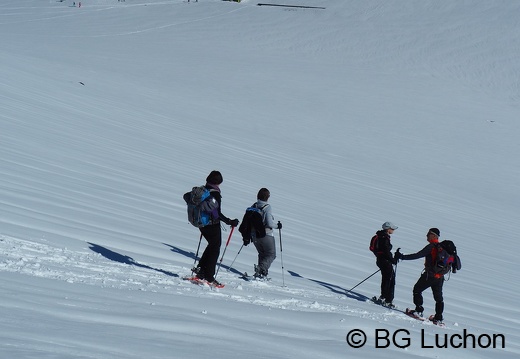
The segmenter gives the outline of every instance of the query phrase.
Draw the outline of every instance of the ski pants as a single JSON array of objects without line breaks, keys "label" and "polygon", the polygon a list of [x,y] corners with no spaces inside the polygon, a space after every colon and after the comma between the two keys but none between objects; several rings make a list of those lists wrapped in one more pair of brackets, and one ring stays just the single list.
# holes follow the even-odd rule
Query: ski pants
[{"label": "ski pants", "polygon": [[377,265],[381,270],[382,277],[381,282],[381,297],[384,298],[386,303],[392,303],[394,298],[395,280],[395,275],[392,262],[387,259],[380,259],[378,258],[376,262]]},{"label": "ski pants", "polygon": [[258,252],[258,272],[264,276],[268,274],[268,271],[272,263],[276,257],[276,252],[275,239],[273,235],[267,235],[262,238],[254,238],[254,244]]},{"label": "ski pants", "polygon": [[443,299],[443,289],[444,277],[436,278],[435,279],[434,275],[425,271],[418,280],[413,289],[413,301],[417,308],[422,308],[423,303],[423,299],[422,292],[427,289],[431,287],[433,293],[433,297],[435,301],[435,319],[439,320],[443,319],[444,304]]},{"label": "ski pants", "polygon": [[200,227],[200,231],[208,243],[208,244],[201,257],[198,265],[201,269],[201,274],[207,281],[211,282],[215,279],[214,277],[219,254],[222,241],[222,236],[220,224],[221,223]]}]

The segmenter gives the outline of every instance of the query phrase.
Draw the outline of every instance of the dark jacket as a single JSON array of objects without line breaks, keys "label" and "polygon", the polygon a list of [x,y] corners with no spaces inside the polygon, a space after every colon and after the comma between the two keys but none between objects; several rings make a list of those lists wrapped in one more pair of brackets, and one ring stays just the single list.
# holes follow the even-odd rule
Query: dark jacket
[{"label": "dark jacket", "polygon": [[230,224],[231,220],[231,219],[227,217],[222,213],[221,208],[222,196],[220,190],[217,186],[213,186],[210,184],[205,184],[207,185],[203,186],[211,192],[211,196],[217,201],[218,205],[218,220],[215,220],[213,224],[211,225],[220,225],[219,221],[222,221],[228,225]]},{"label": "dark jacket", "polygon": [[379,230],[376,234],[378,237],[377,251],[376,256],[378,260],[386,260],[393,261],[393,256],[391,251],[392,249],[391,239],[389,234],[388,234],[386,230]]},{"label": "dark jacket", "polygon": [[425,258],[425,263],[424,263],[426,271],[428,272],[432,272],[433,258],[433,250],[435,247],[437,243],[429,243],[429,244],[419,251],[415,253],[406,255],[402,255],[401,259],[404,260],[413,260],[421,258]]}]

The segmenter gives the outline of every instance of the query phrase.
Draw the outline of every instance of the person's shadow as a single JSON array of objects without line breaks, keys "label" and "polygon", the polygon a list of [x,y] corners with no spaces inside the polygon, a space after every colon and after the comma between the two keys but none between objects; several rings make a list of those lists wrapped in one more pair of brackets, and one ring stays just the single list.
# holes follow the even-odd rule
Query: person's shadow
[{"label": "person's shadow", "polygon": [[104,257],[110,260],[121,263],[135,266],[152,270],[174,277],[179,277],[179,275],[165,270],[151,267],[147,265],[142,264],[136,261],[131,257],[118,253],[99,245],[93,243],[87,242],[90,246],[90,249],[95,252],[100,254]]},{"label": "person's shadow", "polygon": [[[190,251],[186,251],[180,248],[173,246],[169,244],[163,243],[165,246],[169,247],[172,252],[183,255],[194,260],[194,266],[196,261],[198,259],[199,259],[196,254],[196,253]],[[221,268],[222,269],[226,269],[226,271],[241,275],[243,274],[243,273],[229,266],[223,265],[222,263]],[[219,257],[219,262],[216,263],[219,264],[222,257],[223,253],[221,253],[221,257]]]},{"label": "person's shadow", "polygon": [[292,271],[288,271],[291,276],[306,279],[313,282],[318,284],[328,289],[334,293],[342,295],[346,295],[348,297],[362,302],[366,302],[369,298],[359,293],[351,291],[337,285],[317,280],[304,277],[297,273]]},{"label": "person's shadow", "polygon": [[169,247],[172,252],[183,255],[184,256],[192,259],[195,260],[198,258],[196,254],[194,252],[190,251],[186,251],[178,247],[173,246],[169,244],[163,243],[165,246]]}]

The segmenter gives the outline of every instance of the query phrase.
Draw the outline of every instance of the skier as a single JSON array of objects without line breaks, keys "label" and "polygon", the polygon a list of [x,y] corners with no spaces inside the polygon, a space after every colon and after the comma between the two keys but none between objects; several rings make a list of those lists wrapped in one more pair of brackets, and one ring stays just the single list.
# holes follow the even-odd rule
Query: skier
[{"label": "skier", "polygon": [[375,302],[389,308],[396,308],[393,304],[395,283],[395,274],[393,266],[396,262],[391,251],[392,247],[391,240],[391,236],[398,227],[391,222],[386,222],[382,225],[382,229],[376,232],[375,244],[373,249],[376,256],[376,264],[381,270],[381,294],[379,298],[373,298]]},{"label": "skier", "polygon": [[444,275],[440,273],[435,273],[433,269],[433,257],[436,252],[435,247],[439,243],[440,231],[438,228],[430,228],[426,236],[429,243],[423,249],[416,253],[405,255],[397,251],[395,255],[396,260],[413,260],[425,257],[425,268],[420,277],[413,288],[413,301],[415,305],[415,310],[409,311],[410,314],[417,316],[422,317],[424,309],[422,292],[428,288],[431,288],[435,302],[435,314],[431,320],[436,324],[442,323],[444,307],[443,294]]},{"label": "skier", "polygon": [[282,225],[280,222],[276,223],[272,214],[271,206],[267,202],[270,196],[270,191],[266,188],[261,188],[257,195],[257,202],[253,205],[262,211],[262,217],[266,232],[265,237],[260,238],[256,238],[256,234],[254,230],[252,234],[253,242],[258,252],[258,263],[255,267],[255,272],[254,277],[261,279],[267,277],[269,268],[276,257],[276,252],[275,239],[273,233],[273,229],[281,229]]},{"label": "skier", "polygon": [[193,268],[193,272],[195,273],[197,278],[205,280],[211,285],[216,286],[222,286],[214,277],[222,240],[221,226],[220,221],[222,221],[228,225],[235,227],[239,224],[239,219],[230,219],[221,213],[221,199],[222,201],[220,186],[223,181],[223,177],[219,171],[213,171],[207,176],[205,187],[212,192],[211,194],[219,204],[218,212],[219,218],[212,224],[199,228],[201,233],[208,243],[208,244],[202,255],[196,268]]}]

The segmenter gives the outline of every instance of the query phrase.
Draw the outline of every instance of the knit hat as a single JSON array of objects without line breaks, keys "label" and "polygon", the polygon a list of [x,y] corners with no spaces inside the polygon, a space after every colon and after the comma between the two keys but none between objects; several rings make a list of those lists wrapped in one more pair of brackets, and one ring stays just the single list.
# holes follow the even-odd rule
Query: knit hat
[{"label": "knit hat", "polygon": [[391,229],[396,230],[398,227],[391,222],[385,222],[382,226],[382,227],[384,230]]},{"label": "knit hat", "polygon": [[223,178],[221,173],[218,171],[215,170],[211,172],[206,179],[206,182],[209,184],[215,185],[219,185],[223,182]]},{"label": "knit hat", "polygon": [[438,237],[440,237],[440,230],[437,228],[430,228],[429,231],[430,232],[434,234]]}]

